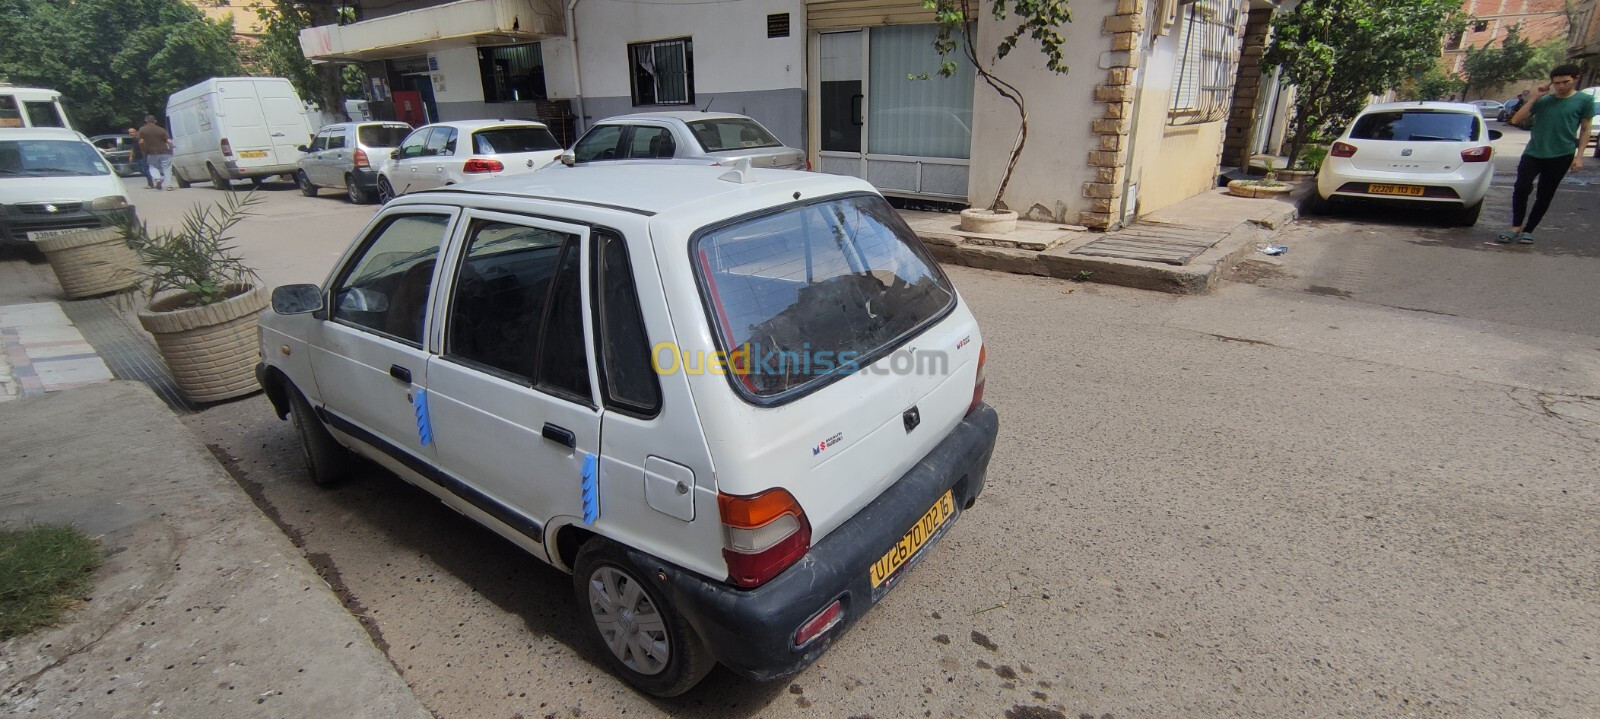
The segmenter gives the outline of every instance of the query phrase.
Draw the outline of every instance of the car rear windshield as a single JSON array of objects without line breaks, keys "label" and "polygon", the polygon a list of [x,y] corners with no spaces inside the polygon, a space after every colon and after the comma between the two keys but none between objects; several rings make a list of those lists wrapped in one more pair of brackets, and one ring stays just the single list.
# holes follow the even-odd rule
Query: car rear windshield
[{"label": "car rear windshield", "polygon": [[87,142],[70,140],[0,140],[0,177],[30,176],[34,177],[57,176],[88,176],[109,174],[110,170],[97,150]]},{"label": "car rear windshield", "polygon": [[358,128],[358,142],[365,147],[398,147],[403,139],[412,131],[412,127],[405,125],[363,125]]},{"label": "car rear windshield", "polygon": [[707,153],[755,148],[782,147],[781,143],[761,126],[752,120],[736,118],[722,118],[687,122],[688,127]]},{"label": "car rear windshield", "polygon": [[483,130],[473,133],[473,153],[478,154],[509,154],[563,149],[548,129],[541,127],[508,127]]},{"label": "car rear windshield", "polygon": [[955,292],[921,243],[884,199],[874,196],[855,196],[827,200],[751,219],[703,234],[694,246],[698,277],[737,385],[746,394],[765,399],[795,391],[826,378],[855,372],[944,314],[954,304]]},{"label": "car rear windshield", "polygon": [[1368,113],[1357,119],[1350,135],[1351,139],[1365,140],[1420,141],[1475,141],[1479,139],[1478,116],[1458,112],[1419,110],[1397,110]]}]

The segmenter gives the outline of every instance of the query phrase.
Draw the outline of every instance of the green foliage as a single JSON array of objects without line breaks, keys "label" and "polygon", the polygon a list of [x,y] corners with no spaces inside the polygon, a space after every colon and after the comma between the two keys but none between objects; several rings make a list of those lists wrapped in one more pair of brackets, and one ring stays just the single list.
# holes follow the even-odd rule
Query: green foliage
[{"label": "green foliage", "polygon": [[1536,79],[1546,79],[1551,69],[1567,60],[1568,47],[1565,37],[1556,37],[1536,47],[1533,56],[1517,79],[1529,80]]},{"label": "green foliage", "polygon": [[65,611],[92,588],[92,573],[101,563],[97,542],[72,527],[41,525],[25,529],[0,531],[0,576],[6,579],[0,583],[0,641],[39,629],[55,625]]},{"label": "green foliage", "polygon": [[242,70],[233,41],[231,23],[209,21],[198,9],[180,0],[76,0],[67,3],[44,0],[0,0],[0,78],[19,84],[60,90],[76,126],[85,132],[118,131],[140,124],[145,114],[163,115],[167,98],[172,92],[211,77],[241,74]]},{"label": "green foliage", "polygon": [[1294,169],[1315,172],[1319,170],[1328,153],[1328,148],[1320,145],[1308,146],[1301,154]]},{"label": "green foliage", "polygon": [[1464,85],[1461,78],[1446,72],[1435,63],[1417,76],[1403,95],[1404,99],[1421,100],[1443,100],[1463,91]]},{"label": "green foliage", "polygon": [[1335,134],[1361,110],[1370,96],[1401,88],[1405,82],[1435,64],[1442,50],[1442,39],[1464,28],[1465,21],[1459,0],[1304,0],[1291,11],[1278,13],[1272,20],[1274,36],[1263,63],[1282,67],[1285,81],[1297,86],[1295,113],[1297,133],[1291,150],[1295,154],[1309,135]]},{"label": "green foliage", "polygon": [[329,64],[314,65],[304,55],[299,42],[299,33],[302,29],[338,22],[340,11],[332,6],[294,0],[271,0],[254,6],[264,32],[260,41],[250,52],[247,63],[263,75],[289,78],[301,98],[314,101],[327,112],[336,116],[344,115],[343,98],[362,96],[365,75],[358,66]]},{"label": "green foliage", "polygon": [[1463,62],[1462,69],[1465,76],[1467,94],[1484,93],[1518,79],[1526,79],[1529,66],[1534,60],[1537,52],[1521,35],[1521,25],[1515,25],[1509,28],[1499,48],[1490,48],[1489,43],[1477,48],[1469,48]]},{"label": "green foliage", "polygon": [[145,223],[124,224],[119,228],[125,240],[137,253],[145,266],[139,270],[142,279],[134,289],[142,289],[147,299],[152,300],[164,292],[179,291],[189,294],[188,306],[202,306],[222,301],[238,294],[239,286],[260,280],[255,271],[244,264],[236,252],[228,233],[251,213],[250,208],[263,200],[253,192],[241,198],[236,193],[226,192],[221,202],[212,206],[195,205],[184,217],[178,229],[152,233]]}]

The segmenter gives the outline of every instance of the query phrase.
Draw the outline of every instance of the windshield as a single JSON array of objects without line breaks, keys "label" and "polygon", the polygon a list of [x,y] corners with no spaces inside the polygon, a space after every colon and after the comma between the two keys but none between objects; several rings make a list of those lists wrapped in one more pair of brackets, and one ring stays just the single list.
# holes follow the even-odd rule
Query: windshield
[{"label": "windshield", "polygon": [[364,147],[384,148],[398,147],[404,139],[413,129],[407,125],[364,125],[359,127],[358,134],[358,143]]},{"label": "windshield", "polygon": [[0,140],[0,175],[15,176],[86,176],[111,174],[101,155],[87,142],[69,140]]},{"label": "windshield", "polygon": [[761,397],[772,397],[832,375],[853,373],[942,314],[954,302],[955,292],[916,237],[881,196],[858,196],[820,202],[753,219],[704,234],[695,245],[698,277],[718,322],[722,347],[733,355],[733,373],[746,392]]},{"label": "windshield", "polygon": [[689,122],[686,124],[707,153],[724,151],[772,147],[782,147],[781,143],[761,126],[752,120],[740,118],[721,118]]},{"label": "windshield", "polygon": [[1479,139],[1479,125],[1477,116],[1456,112],[1446,112],[1423,110],[1404,110],[1369,113],[1358,118],[1351,131],[1350,138],[1362,140],[1421,141],[1475,141]]},{"label": "windshield", "polygon": [[504,154],[556,150],[563,149],[546,127],[521,127],[495,128],[476,132],[473,136],[473,153],[478,154]]}]

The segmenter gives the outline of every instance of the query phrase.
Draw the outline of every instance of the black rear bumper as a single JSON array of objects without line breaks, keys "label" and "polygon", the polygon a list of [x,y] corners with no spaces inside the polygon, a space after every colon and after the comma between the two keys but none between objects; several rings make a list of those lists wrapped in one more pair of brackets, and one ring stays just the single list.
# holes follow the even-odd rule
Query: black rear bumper
[{"label": "black rear bumper", "polygon": [[[666,572],[668,596],[722,664],[750,679],[768,680],[797,672],[816,660],[839,637],[879,601],[938,541],[929,540],[896,575],[875,591],[868,573],[872,565],[906,533],[948,489],[958,511],[939,531],[946,531],[983,490],[998,428],[998,414],[987,405],[980,405],[919,463],[879,497],[820,541],[791,568],[757,589],[743,590],[664,563],[640,552],[626,550],[642,577]],[[836,599],[840,600],[844,616],[837,626],[804,647],[793,646],[797,628]]]}]

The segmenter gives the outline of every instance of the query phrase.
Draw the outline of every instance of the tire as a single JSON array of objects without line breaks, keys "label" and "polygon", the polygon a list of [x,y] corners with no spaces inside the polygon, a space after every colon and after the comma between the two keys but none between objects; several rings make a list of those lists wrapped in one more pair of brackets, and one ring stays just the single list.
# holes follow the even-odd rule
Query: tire
[{"label": "tire", "polygon": [[253,188],[258,188],[262,187],[265,182],[266,178],[264,177],[252,177],[249,178]]},{"label": "tire", "polygon": [[1313,188],[1303,201],[1300,210],[1303,215],[1310,216],[1316,216],[1325,215],[1330,212],[1330,203],[1320,195],[1319,191]]},{"label": "tire", "polygon": [[395,194],[391,184],[386,177],[379,177],[378,184],[378,197],[380,204],[386,204],[395,198]]},{"label": "tire", "polygon": [[316,197],[319,192],[319,188],[309,180],[309,177],[302,171],[296,171],[294,178],[296,183],[303,195],[307,197]]},{"label": "tire", "polygon": [[348,201],[352,204],[358,205],[367,204],[371,198],[369,192],[359,186],[356,182],[353,175],[348,175],[345,177],[347,197]]},{"label": "tire", "polygon": [[[638,579],[619,546],[603,538],[595,538],[586,543],[577,554],[574,564],[574,590],[591,634],[609,661],[613,671],[640,690],[657,697],[675,697],[691,689],[713,668],[715,661],[701,639],[651,582]],[[629,585],[641,590],[629,601]],[[640,651],[652,646],[653,651]]]},{"label": "tire", "polygon": [[298,389],[291,386],[289,390],[290,396],[290,414],[300,440],[303,456],[312,482],[319,486],[329,486],[343,478],[350,464],[350,453],[336,441],[316,416],[309,403]]},{"label": "tire", "polygon": [[182,189],[187,189],[191,187],[193,183],[183,177],[183,176],[175,170],[172,173],[172,177],[176,180],[178,187]]},{"label": "tire", "polygon": [[216,170],[214,166],[208,163],[207,168],[213,188],[222,191],[231,191],[232,187],[231,181],[224,177]]},{"label": "tire", "polygon": [[1469,227],[1473,226],[1477,223],[1480,216],[1483,204],[1482,199],[1478,203],[1457,210],[1453,218],[1455,226]]}]

